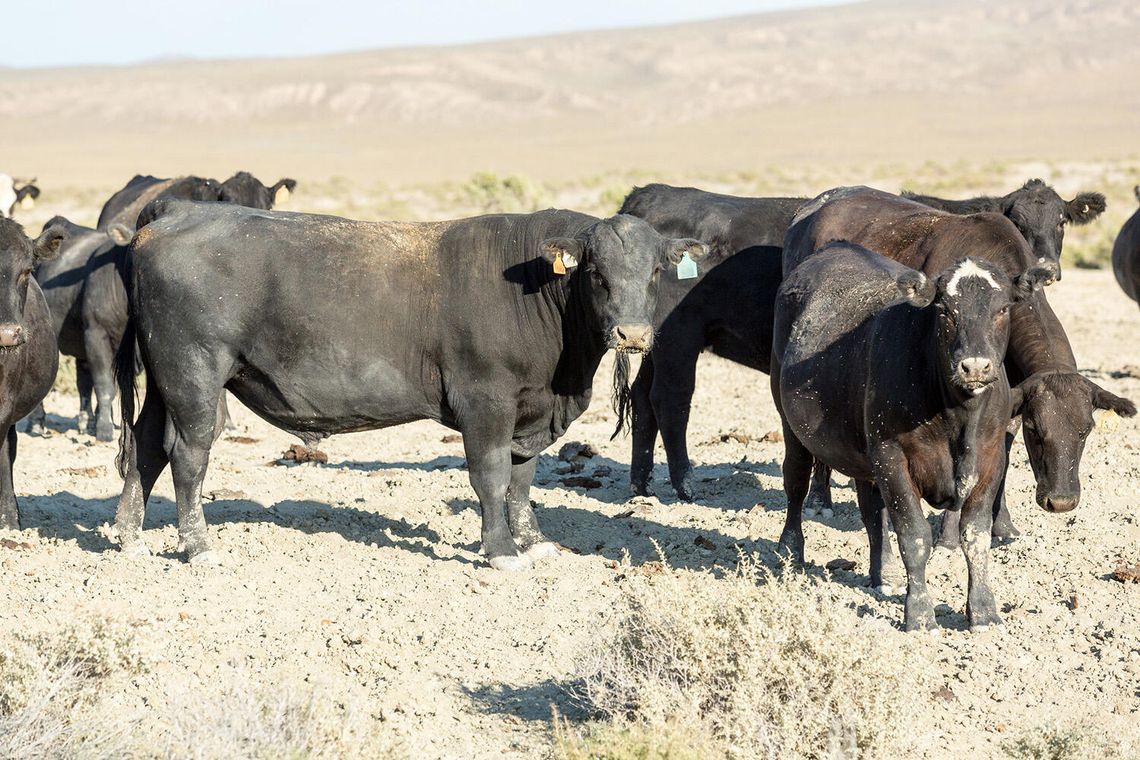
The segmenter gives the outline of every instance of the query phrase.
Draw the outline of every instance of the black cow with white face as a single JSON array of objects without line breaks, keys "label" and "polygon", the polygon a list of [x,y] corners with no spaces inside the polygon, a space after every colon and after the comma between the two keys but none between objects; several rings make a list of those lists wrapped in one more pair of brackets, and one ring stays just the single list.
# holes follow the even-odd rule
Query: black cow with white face
[{"label": "black cow with white face", "polygon": [[0,441],[0,528],[18,529],[20,520],[12,476],[12,466],[16,456],[17,437],[15,423],[30,413],[50,390],[58,367],[58,354],[49,307],[32,273],[37,263],[58,255],[59,247],[68,233],[55,225],[46,230],[34,242],[28,239],[20,225],[10,220],[0,218],[0,433],[3,437]]},{"label": "black cow with white face", "polygon": [[993,504],[1006,463],[1005,436],[1012,396],[1003,366],[1010,329],[1010,306],[1035,291],[1051,274],[1039,268],[1010,280],[1000,268],[982,259],[962,258],[931,280],[921,273],[860,246],[841,241],[819,248],[785,248],[785,256],[800,261],[783,280],[776,302],[771,383],[785,434],[784,486],[789,502],[781,544],[802,565],[804,548],[801,515],[814,459],[855,478],[859,507],[870,541],[872,584],[879,584],[890,547],[883,530],[885,509],[896,531],[908,580],[905,621],[907,631],[935,628],[934,607],[926,588],[925,567],[934,543],[920,502],[960,513],[961,540],[969,569],[967,612],[973,630],[1002,623],[987,578]]},{"label": "black cow with white face", "polygon": [[[131,318],[117,361],[124,425],[120,466],[126,480],[116,521],[124,551],[145,551],[141,533],[145,503],[160,472],[170,463],[175,486],[181,542],[192,562],[211,558],[200,494],[216,423],[214,408],[226,389],[261,417],[291,434],[319,436],[386,427],[431,418],[462,433],[471,482],[482,507],[482,549],[496,569],[522,569],[555,550],[540,531],[528,497],[539,453],[556,441],[589,404],[594,373],[607,349],[642,353],[651,347],[658,283],[686,254],[700,262],[708,249],[696,240],[664,238],[644,221],[623,214],[604,220],[569,211],[495,215],[438,223],[368,223],[327,216],[255,210],[238,206],[161,201],[145,212],[151,220],[134,238],[131,254]],[[148,383],[144,405],[135,419],[134,342],[137,338]]]},{"label": "black cow with white face", "polygon": [[1096,219],[1107,208],[1104,194],[1092,192],[1081,192],[1067,202],[1051,187],[1039,179],[1031,179],[1020,188],[1004,196],[998,197],[983,196],[962,200],[949,200],[903,191],[903,196],[928,206],[952,213],[967,214],[982,212],[1000,213],[1010,219],[1029,244],[1039,264],[1053,271],[1055,280],[1061,280],[1060,261],[1065,228],[1069,224],[1084,225]]}]

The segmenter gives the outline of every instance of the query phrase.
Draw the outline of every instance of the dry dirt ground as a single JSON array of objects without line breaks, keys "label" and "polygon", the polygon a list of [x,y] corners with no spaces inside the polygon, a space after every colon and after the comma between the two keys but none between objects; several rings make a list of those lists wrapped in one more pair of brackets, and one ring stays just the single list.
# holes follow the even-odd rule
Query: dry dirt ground
[{"label": "dry dirt ground", "polygon": [[[566,551],[530,572],[507,574],[489,570],[478,556],[479,517],[457,438],[431,422],[326,440],[327,464],[272,465],[293,440],[242,408],[235,409],[239,430],[215,445],[205,490],[217,497],[205,506],[214,542],[226,555],[222,567],[190,567],[177,556],[170,477],[163,475],[148,513],[146,535],[155,557],[123,557],[107,537],[120,484],[113,468],[114,447],[73,431],[76,398],[54,393],[46,400],[52,430],[46,438],[21,437],[15,476],[26,530],[4,536],[29,546],[0,549],[0,635],[50,630],[78,617],[109,615],[130,618],[159,657],[155,668],[133,679],[127,700],[140,703],[181,688],[209,690],[235,673],[256,683],[283,687],[320,685],[363,694],[371,713],[415,757],[542,757],[550,751],[550,704],[575,717],[558,684],[572,672],[573,659],[607,621],[618,594],[615,563],[627,551],[634,565],[656,559],[655,541],[677,567],[733,566],[739,547],[771,559],[785,504],[779,476],[783,445],[755,440],[779,426],[764,376],[710,356],[702,360],[689,437],[699,480],[698,504],[677,503],[658,465],[656,498],[628,501],[628,439],[608,440],[614,420],[606,402],[608,361],[596,380],[596,403],[565,439],[589,442],[600,450],[581,472],[602,482],[594,489],[564,487],[553,450],[542,457],[533,494],[542,526]],[[923,640],[933,681],[947,688],[913,706],[926,757],[997,755],[1002,737],[1053,718],[1085,720],[1117,737],[1137,730],[1140,718],[1140,589],[1108,578],[1117,564],[1140,562],[1140,423],[1122,419],[1116,432],[1094,432],[1083,459],[1083,504],[1068,516],[1047,515],[1032,502],[1032,476],[1018,443],[1008,492],[1021,540],[993,551],[993,589],[1005,610],[1006,632],[970,635],[963,615],[965,568],[961,555],[937,555],[930,570],[943,635]],[[1119,292],[1109,272],[1071,270],[1049,294],[1068,329],[1084,372],[1117,393],[1140,399],[1140,311]],[[835,517],[808,524],[808,561],[818,566],[839,557],[855,560],[855,569],[833,576],[857,614],[901,620],[901,596],[884,597],[866,588],[867,550],[850,489],[839,487]],[[721,436],[733,430],[754,438],[749,444]]]}]

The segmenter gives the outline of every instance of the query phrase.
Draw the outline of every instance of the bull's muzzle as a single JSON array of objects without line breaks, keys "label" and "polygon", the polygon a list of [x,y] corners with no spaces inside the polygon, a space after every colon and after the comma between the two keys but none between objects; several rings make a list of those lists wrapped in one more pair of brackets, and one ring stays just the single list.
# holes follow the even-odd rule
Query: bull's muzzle
[{"label": "bull's muzzle", "polygon": [[649,325],[626,324],[612,327],[610,338],[611,347],[620,352],[633,353],[646,352],[651,348],[653,336],[653,328]]}]

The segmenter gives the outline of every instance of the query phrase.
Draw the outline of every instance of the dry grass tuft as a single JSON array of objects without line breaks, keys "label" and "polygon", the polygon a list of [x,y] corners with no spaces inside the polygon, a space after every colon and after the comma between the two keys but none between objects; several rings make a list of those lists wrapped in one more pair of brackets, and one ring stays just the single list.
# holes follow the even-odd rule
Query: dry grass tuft
[{"label": "dry grass tuft", "polygon": [[1051,723],[1033,728],[1004,743],[1001,747],[1007,756],[1021,760],[1113,760],[1129,756],[1127,748],[1116,742],[1111,741],[1105,733],[1086,725],[1066,725]]},{"label": "dry grass tuft", "polygon": [[397,746],[378,731],[379,724],[346,696],[307,688],[295,691],[283,685],[271,691],[255,689],[239,672],[214,678],[209,690],[186,689],[183,684],[170,683],[166,700],[153,700],[146,707],[131,687],[131,681],[147,672],[146,658],[140,653],[134,631],[128,626],[104,618],[73,625],[56,634],[21,637],[0,646],[0,757],[32,760],[79,757],[89,760],[117,758],[249,758],[258,760],[324,758],[390,758],[399,756]]},{"label": "dry grass tuft", "polygon": [[[861,619],[839,601],[828,585],[796,572],[775,576],[755,558],[742,557],[736,572],[720,579],[707,572],[666,570],[654,575],[629,572],[614,632],[600,639],[580,662],[581,679],[570,691],[609,724],[593,730],[595,745],[559,741],[563,746],[591,746],[601,757],[702,757],[708,748],[686,743],[686,737],[709,737],[715,744],[714,756],[792,758],[901,756],[910,742],[903,711],[921,694],[918,663],[911,640],[884,622]],[[630,755],[618,749],[656,734],[676,743]],[[604,751],[594,746],[601,741],[610,742]]]}]

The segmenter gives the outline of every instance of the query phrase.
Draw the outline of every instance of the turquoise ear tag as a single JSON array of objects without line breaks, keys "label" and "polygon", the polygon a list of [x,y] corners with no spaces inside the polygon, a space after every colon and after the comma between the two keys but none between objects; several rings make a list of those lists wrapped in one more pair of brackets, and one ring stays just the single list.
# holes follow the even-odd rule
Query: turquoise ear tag
[{"label": "turquoise ear tag", "polygon": [[677,276],[678,280],[694,279],[698,277],[698,268],[696,264],[690,257],[687,251],[682,255],[682,259],[677,265]]}]

